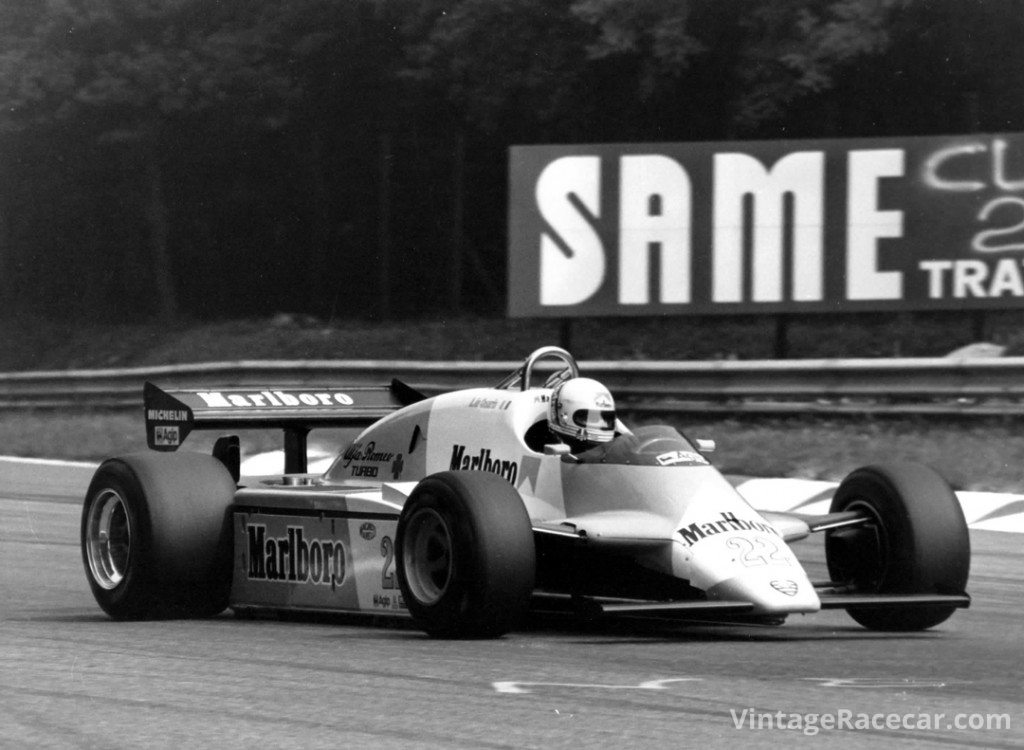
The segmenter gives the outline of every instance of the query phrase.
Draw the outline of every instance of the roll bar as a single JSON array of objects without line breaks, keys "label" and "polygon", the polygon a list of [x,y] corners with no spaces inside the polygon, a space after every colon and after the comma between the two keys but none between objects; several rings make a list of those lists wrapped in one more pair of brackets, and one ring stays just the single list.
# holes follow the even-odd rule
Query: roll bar
[{"label": "roll bar", "polygon": [[533,371],[534,367],[538,361],[547,358],[559,359],[566,365],[565,369],[558,371],[545,382],[545,387],[551,387],[558,381],[579,376],[579,368],[573,356],[566,350],[556,346],[545,346],[534,351],[525,359],[523,364],[503,379],[495,388],[502,389],[512,389],[519,385],[521,391],[530,390]]}]

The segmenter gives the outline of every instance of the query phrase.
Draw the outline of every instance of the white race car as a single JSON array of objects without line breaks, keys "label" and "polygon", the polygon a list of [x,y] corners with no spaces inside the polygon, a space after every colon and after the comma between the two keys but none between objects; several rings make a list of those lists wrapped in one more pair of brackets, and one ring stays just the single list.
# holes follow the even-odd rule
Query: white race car
[{"label": "white race car", "polygon": [[[842,607],[869,629],[916,630],[934,626],[971,601],[965,592],[970,560],[969,537],[960,505],[946,482],[924,465],[898,464],[857,469],[840,484],[826,516],[756,512],[705,457],[711,441],[691,441],[669,426],[629,427],[616,420],[614,440],[576,455],[547,430],[552,387],[580,373],[572,356],[559,347],[537,349],[498,386],[427,396],[396,380],[384,387],[246,388],[164,391],[148,383],[144,392],[149,451],[107,460],[98,468],[85,500],[80,531],[85,569],[98,604],[115,619],[214,615],[229,607],[239,612],[263,609],[410,615],[425,632],[438,637],[494,637],[509,631],[532,606],[558,604],[591,615],[636,614],[698,620],[781,623],[788,615]],[[235,429],[243,427],[280,427],[285,433],[285,473],[241,480],[238,436],[220,437],[211,456],[177,450],[191,429]],[[367,426],[322,475],[306,472],[306,435],[314,427],[358,424]],[[811,582],[788,543],[822,531],[831,581]],[[551,377],[536,383],[545,364]]]}]

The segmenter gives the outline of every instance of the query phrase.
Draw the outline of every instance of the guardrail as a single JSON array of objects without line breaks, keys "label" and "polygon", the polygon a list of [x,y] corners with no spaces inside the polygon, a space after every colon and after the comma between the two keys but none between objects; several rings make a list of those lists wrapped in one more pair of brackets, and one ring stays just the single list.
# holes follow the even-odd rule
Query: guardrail
[{"label": "guardrail", "polygon": [[[964,359],[891,359],[680,362],[639,362],[581,361],[581,372],[606,383],[625,410],[652,412],[815,413],[879,413],[941,415],[1024,415],[1024,358]],[[164,387],[246,387],[380,384],[395,376],[429,393],[494,384],[521,362],[397,361],[272,361],[243,361],[119,369],[0,373],[0,408],[141,408],[142,384],[148,379]]]}]

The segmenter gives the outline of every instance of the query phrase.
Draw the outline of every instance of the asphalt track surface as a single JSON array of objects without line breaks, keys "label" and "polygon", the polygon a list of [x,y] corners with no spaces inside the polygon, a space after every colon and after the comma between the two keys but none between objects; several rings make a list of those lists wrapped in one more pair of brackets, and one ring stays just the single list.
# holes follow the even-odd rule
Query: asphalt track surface
[{"label": "asphalt track surface", "polygon": [[[229,748],[446,747],[469,748],[802,746],[827,742],[832,747],[1024,747],[1024,705],[1022,536],[1010,533],[973,530],[972,606],[933,631],[905,636],[864,631],[840,611],[793,619],[778,628],[667,625],[636,622],[588,626],[553,618],[535,620],[528,628],[496,641],[434,641],[410,627],[385,626],[361,619],[322,621],[239,620],[228,613],[212,620],[114,623],[94,603],[83,572],[78,537],[80,502],[92,468],[1,462],[0,479],[0,748]],[[822,572],[820,543],[796,545],[814,579]],[[809,715],[840,726],[815,733]]]}]

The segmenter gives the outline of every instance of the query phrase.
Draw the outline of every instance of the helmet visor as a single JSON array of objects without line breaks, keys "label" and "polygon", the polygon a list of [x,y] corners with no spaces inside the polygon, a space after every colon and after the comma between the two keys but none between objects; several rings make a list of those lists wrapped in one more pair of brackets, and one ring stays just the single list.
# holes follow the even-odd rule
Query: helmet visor
[{"label": "helmet visor", "polygon": [[589,430],[613,430],[615,423],[615,410],[608,410],[579,409],[574,412],[572,418],[575,425]]}]

